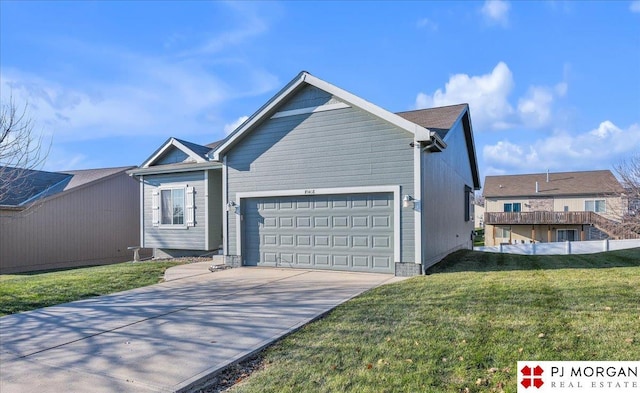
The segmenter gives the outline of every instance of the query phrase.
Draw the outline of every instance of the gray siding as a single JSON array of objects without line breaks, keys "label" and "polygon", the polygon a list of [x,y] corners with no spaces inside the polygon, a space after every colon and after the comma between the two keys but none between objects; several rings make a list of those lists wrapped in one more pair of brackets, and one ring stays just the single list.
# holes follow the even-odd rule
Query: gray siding
[{"label": "gray siding", "polygon": [[[413,135],[357,108],[346,108],[337,110],[272,119],[265,121],[227,154],[228,176],[228,199],[234,201],[238,192],[282,190],[295,189],[401,185],[401,194],[413,194],[413,150],[409,145],[413,140]],[[414,219],[412,209],[401,209],[401,228],[402,260],[414,262]],[[228,255],[236,255],[236,236],[237,214],[228,214]],[[298,97],[289,102],[295,102]]]},{"label": "gray siding", "polygon": [[307,85],[291,99],[279,108],[279,111],[283,111],[320,106],[321,105],[336,103],[341,102],[330,94],[314,86]]},{"label": "gray siding", "polygon": [[424,262],[425,267],[429,267],[440,260],[449,253],[462,248],[471,248],[472,244],[470,236],[474,226],[473,221],[465,221],[464,213],[465,191],[465,185],[473,188],[473,181],[462,124],[458,123],[449,132],[445,140],[448,146],[443,152],[433,153],[422,153],[422,178],[423,192],[422,190]]},{"label": "gray siding", "polygon": [[223,212],[222,193],[222,178],[220,170],[208,170],[208,200],[209,204],[208,208],[209,244],[209,249],[212,250],[220,248],[222,246],[223,238],[222,216]]},{"label": "gray siding", "polygon": [[[144,246],[148,248],[161,248],[181,250],[206,250],[206,240],[205,229],[207,224],[205,215],[206,207],[206,195],[207,191],[204,179],[204,171],[195,172],[159,175],[149,175],[144,177]],[[195,189],[195,212],[196,226],[177,229],[158,227],[154,227],[152,223],[152,191],[162,186],[171,186],[173,185],[187,185]]]},{"label": "gray siding", "polygon": [[175,147],[171,147],[168,152],[165,153],[153,166],[161,165],[165,165],[179,163],[184,162],[188,160],[193,161],[188,155],[181,150]]},{"label": "gray siding", "polygon": [[22,212],[0,210],[0,273],[9,273],[122,262],[132,260],[134,255],[126,247],[139,245],[140,222],[139,199],[139,183],[123,173],[51,197]]}]

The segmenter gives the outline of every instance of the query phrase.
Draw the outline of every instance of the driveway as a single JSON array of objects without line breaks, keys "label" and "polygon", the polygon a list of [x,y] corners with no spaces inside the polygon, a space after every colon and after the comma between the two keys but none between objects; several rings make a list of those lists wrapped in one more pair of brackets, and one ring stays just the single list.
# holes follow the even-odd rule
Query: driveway
[{"label": "driveway", "polygon": [[211,273],[190,268],[193,274],[177,275],[182,278],[147,287],[0,318],[0,389],[1,393],[47,391],[86,392],[164,392],[185,391],[197,386],[224,367],[247,356],[332,309],[341,303],[373,287],[399,280],[391,275],[380,274],[264,268],[237,268]]}]

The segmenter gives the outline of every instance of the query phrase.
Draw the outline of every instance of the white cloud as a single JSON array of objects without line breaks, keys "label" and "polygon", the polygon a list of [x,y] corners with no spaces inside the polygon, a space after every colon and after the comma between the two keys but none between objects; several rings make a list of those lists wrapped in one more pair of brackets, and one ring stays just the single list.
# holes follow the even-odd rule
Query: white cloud
[{"label": "white cloud", "polygon": [[458,74],[451,76],[444,89],[438,89],[431,95],[422,92],[417,95],[415,106],[419,108],[424,108],[464,103],[469,103],[475,127],[481,129],[487,127],[495,129],[505,128],[507,124],[507,119],[514,111],[508,100],[508,96],[513,88],[514,84],[512,73],[504,62],[499,62],[490,73],[478,76],[470,76],[466,74]]},{"label": "white cloud", "polygon": [[418,19],[417,26],[419,28],[425,28],[432,31],[437,31],[438,29],[438,24],[428,18],[423,18],[419,20]]},{"label": "white cloud", "polygon": [[554,97],[550,88],[533,86],[529,88],[526,96],[519,99],[518,104],[518,112],[524,125],[535,128],[547,125],[551,119],[551,107]]},{"label": "white cloud", "polygon": [[224,129],[225,135],[229,135],[232,132],[249,118],[248,116],[241,116],[232,123],[229,123],[224,125]]},{"label": "white cloud", "polygon": [[636,0],[631,2],[629,7],[630,11],[636,13],[640,13],[640,0]]},{"label": "white cloud", "polygon": [[493,24],[498,24],[504,27],[508,26],[509,20],[509,16],[508,14],[511,6],[508,1],[502,0],[486,0],[483,5],[480,11],[484,17],[487,22]]},{"label": "white cloud", "polygon": [[602,122],[594,129],[574,135],[567,132],[558,132],[550,136],[525,144],[515,144],[505,140],[492,145],[484,146],[482,159],[492,174],[503,173],[524,173],[541,172],[549,169],[555,171],[578,170],[610,169],[610,162],[618,162],[635,153],[640,145],[640,124],[633,124],[625,129],[620,128],[611,121],[607,120]]}]

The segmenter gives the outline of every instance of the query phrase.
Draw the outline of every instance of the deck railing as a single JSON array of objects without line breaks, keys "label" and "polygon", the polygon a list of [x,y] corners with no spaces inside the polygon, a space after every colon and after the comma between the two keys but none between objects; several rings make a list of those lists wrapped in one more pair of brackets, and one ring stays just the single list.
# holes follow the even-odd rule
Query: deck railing
[{"label": "deck railing", "polygon": [[593,212],[588,211],[580,212],[563,212],[541,211],[536,211],[532,212],[489,212],[485,213],[484,224],[496,225],[541,224],[596,224],[603,223],[603,220],[609,221],[607,219]]}]

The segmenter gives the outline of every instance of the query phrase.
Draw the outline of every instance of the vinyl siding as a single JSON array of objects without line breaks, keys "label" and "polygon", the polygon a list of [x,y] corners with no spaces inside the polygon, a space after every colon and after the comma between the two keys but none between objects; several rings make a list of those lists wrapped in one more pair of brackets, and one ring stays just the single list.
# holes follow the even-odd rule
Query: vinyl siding
[{"label": "vinyl siding", "polygon": [[473,188],[473,181],[462,124],[458,122],[449,132],[445,140],[447,147],[444,151],[433,153],[426,152],[422,154],[422,207],[424,258],[424,266],[428,267],[434,264],[451,252],[463,248],[472,248],[471,234],[474,228],[474,221],[465,221],[465,186]]},{"label": "vinyl siding", "polygon": [[[182,250],[206,250],[206,240],[205,229],[207,224],[205,216],[206,190],[203,171],[195,172],[160,175],[152,175],[144,176],[144,246],[148,248],[158,248]],[[168,187],[186,185],[195,189],[195,212],[196,226],[183,228],[154,227],[152,221],[152,192],[160,187]]]},{"label": "vinyl siding", "polygon": [[162,165],[166,165],[184,162],[190,160],[188,161],[193,161],[188,155],[181,150],[175,147],[171,147],[168,152],[165,153],[153,166]]},{"label": "vinyl siding", "polygon": [[114,263],[133,260],[133,252],[126,247],[139,245],[140,210],[139,206],[139,183],[124,173],[116,175],[51,197],[21,212],[9,211],[0,211],[0,273],[7,273]]},{"label": "vinyl siding", "polygon": [[284,111],[305,108],[314,107],[327,104],[331,104],[341,102],[330,94],[314,86],[307,85],[291,99],[279,108],[279,111]]},{"label": "vinyl siding", "polygon": [[[414,140],[412,135],[356,107],[267,120],[246,137],[227,154],[228,176],[228,199],[235,202],[236,193],[240,192],[370,186],[382,186],[401,185],[401,194],[413,194],[413,152],[409,144]],[[414,262],[414,234],[413,211],[403,208],[401,215],[402,261]],[[228,255],[236,255],[236,236],[237,214],[228,213]],[[298,95],[289,102],[297,102]],[[294,107],[285,106],[288,110]]]}]

